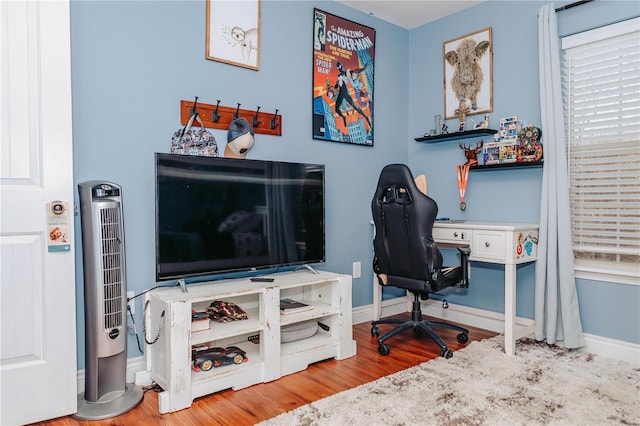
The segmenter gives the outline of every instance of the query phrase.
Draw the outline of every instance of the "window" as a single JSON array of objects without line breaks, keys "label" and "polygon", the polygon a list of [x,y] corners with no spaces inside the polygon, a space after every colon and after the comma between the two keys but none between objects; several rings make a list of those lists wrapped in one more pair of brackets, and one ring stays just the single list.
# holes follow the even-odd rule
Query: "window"
[{"label": "window", "polygon": [[562,72],[567,140],[573,244],[577,277],[640,284],[640,62],[640,17],[631,20],[562,38],[563,57]]}]

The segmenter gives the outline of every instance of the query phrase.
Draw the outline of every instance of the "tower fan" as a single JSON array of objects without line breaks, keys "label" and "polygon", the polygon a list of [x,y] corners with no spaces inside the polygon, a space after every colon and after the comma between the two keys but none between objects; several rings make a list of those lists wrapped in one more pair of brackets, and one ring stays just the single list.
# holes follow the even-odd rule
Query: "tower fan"
[{"label": "tower fan", "polygon": [[124,413],[135,407],[142,401],[143,391],[131,383],[126,383],[127,302],[126,297],[125,252],[121,187],[112,183],[96,181],[90,181],[78,184],[81,213],[81,222],[83,253],[85,312],[85,392],[78,394],[78,411],[73,417],[82,420],[97,420],[113,417]]}]

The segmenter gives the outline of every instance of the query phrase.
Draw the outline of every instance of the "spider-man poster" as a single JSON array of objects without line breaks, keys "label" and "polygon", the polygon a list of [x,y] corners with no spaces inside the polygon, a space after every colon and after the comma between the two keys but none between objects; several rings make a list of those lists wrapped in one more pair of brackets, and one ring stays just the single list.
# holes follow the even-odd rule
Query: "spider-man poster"
[{"label": "spider-man poster", "polygon": [[371,28],[338,17],[314,8],[314,26],[313,43],[314,47],[313,64],[313,138],[330,141],[373,146],[373,107],[375,30]]}]

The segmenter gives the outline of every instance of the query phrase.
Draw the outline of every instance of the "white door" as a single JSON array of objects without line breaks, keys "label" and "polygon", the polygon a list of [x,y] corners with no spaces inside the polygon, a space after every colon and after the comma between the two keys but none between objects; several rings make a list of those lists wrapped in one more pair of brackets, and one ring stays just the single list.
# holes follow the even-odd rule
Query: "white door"
[{"label": "white door", "polygon": [[[1,207],[0,230],[1,261],[0,268],[0,425],[24,424],[75,413],[77,405],[77,384],[74,251],[73,242],[73,199],[69,1],[0,1],[0,201]],[[68,210],[54,212],[49,204],[56,200]]]}]

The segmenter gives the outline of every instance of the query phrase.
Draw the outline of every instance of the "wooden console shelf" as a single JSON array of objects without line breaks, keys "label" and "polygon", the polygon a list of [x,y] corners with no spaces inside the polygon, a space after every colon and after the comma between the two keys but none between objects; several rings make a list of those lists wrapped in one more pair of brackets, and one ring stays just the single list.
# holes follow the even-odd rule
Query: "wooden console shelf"
[{"label": "wooden console shelf", "polygon": [[449,141],[452,140],[460,140],[479,137],[482,136],[491,136],[497,133],[497,130],[485,128],[481,129],[476,129],[460,132],[443,134],[431,136],[427,136],[415,138],[415,141],[420,142],[432,143]]},{"label": "wooden console shelf", "polygon": [[[158,334],[157,342],[145,346],[146,374],[164,390],[158,395],[159,413],[167,413],[190,407],[195,398],[230,388],[239,389],[259,383],[275,380],[285,375],[304,370],[312,363],[331,358],[340,360],[356,355],[356,343],[352,335],[352,305],[351,276],[321,271],[317,274],[305,270],[270,275],[274,282],[251,282],[249,278],[231,279],[188,285],[186,294],[180,287],[157,288],[145,295],[146,341],[153,341]],[[193,371],[191,353],[195,345],[214,347],[238,346],[246,352],[248,359],[246,363],[220,366],[207,371]],[[233,302],[249,314],[249,319],[222,323],[211,321],[209,330],[191,332],[191,310],[203,311],[215,300]],[[323,325],[312,337],[281,344],[281,326],[315,320]],[[285,315],[280,314],[279,301],[283,298],[291,298],[314,306],[313,309]]]}]

